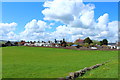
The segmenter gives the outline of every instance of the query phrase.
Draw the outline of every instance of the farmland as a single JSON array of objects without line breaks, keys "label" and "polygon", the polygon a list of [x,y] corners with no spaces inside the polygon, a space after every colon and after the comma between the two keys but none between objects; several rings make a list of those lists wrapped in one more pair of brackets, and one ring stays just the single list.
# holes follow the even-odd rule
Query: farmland
[{"label": "farmland", "polygon": [[4,47],[2,48],[3,68],[3,78],[53,78],[66,77],[70,72],[74,72],[78,70],[85,68],[83,67],[88,67],[96,64],[105,62],[106,61],[110,60],[112,61],[106,64],[94,70],[89,72],[82,77],[85,78],[117,78],[118,76],[118,51],[105,51],[93,50],[89,51],[81,50],[71,50],[65,49],[51,48],[33,47]]}]

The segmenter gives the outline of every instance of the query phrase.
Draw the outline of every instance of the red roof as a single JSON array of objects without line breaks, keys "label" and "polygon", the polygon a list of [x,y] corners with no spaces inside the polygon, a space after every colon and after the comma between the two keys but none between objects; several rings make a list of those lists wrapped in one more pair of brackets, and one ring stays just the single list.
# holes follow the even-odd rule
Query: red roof
[{"label": "red roof", "polygon": [[85,40],[79,39],[77,39],[76,42],[83,42]]}]

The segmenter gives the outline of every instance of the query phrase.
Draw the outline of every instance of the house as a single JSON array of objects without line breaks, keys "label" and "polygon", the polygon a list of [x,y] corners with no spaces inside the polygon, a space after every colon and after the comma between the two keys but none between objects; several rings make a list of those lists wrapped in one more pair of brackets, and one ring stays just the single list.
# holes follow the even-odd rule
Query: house
[{"label": "house", "polygon": [[116,43],[108,43],[108,47],[111,49],[120,49],[120,46]]},{"label": "house", "polygon": [[19,42],[20,47],[21,46],[25,44],[26,42],[22,40],[23,41]]},{"label": "house", "polygon": [[116,43],[108,43],[108,47],[111,49],[116,49]]},{"label": "house", "polygon": [[83,40],[79,38],[80,39],[77,39],[74,43],[80,44],[84,44],[84,40]]},{"label": "house", "polygon": [[117,48],[118,49],[120,49],[120,42],[116,42]]},{"label": "house", "polygon": [[24,46],[30,46],[32,44],[30,43],[25,43]]},{"label": "house", "polygon": [[27,42],[23,45],[26,46],[38,46],[51,47],[59,47],[59,45],[54,43],[44,42],[39,42],[29,43]]}]

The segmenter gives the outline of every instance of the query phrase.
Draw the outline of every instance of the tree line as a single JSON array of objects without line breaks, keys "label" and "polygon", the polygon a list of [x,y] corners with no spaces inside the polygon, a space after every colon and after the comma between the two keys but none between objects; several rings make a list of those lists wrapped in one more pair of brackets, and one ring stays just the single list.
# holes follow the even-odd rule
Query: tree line
[{"label": "tree line", "polygon": [[[101,40],[103,41],[96,41],[92,40],[88,37],[84,39],[83,42],[85,47],[91,46],[95,46],[96,44],[101,46],[104,45],[108,45],[108,40],[106,39]],[[55,38],[54,43],[59,45],[62,47],[71,46],[74,44],[78,45],[76,47],[78,48],[84,46],[82,45],[77,43],[69,42],[69,43],[65,41],[64,37],[63,40],[57,41]],[[2,44],[2,47],[9,46],[18,46],[19,44],[18,43],[20,42],[14,42],[14,44],[9,41],[8,41],[4,44]],[[21,40],[20,45],[24,45],[25,41]],[[36,41],[32,42],[32,41],[29,42],[28,40],[28,43],[36,43]],[[48,41],[48,43],[53,43],[52,41]],[[42,43],[47,43],[44,41],[42,41]],[[39,40],[38,42],[40,42]]]}]

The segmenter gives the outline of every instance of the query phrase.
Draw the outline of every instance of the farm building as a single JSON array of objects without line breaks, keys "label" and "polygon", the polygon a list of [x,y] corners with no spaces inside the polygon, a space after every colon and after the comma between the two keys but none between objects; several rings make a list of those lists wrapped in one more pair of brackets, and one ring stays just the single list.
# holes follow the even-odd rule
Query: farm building
[{"label": "farm building", "polygon": [[115,42],[117,43],[108,43],[108,47],[110,47],[110,49],[120,49],[120,42]]},{"label": "farm building", "polygon": [[79,38],[80,39],[78,39],[73,43],[84,44],[83,42],[85,41],[83,40]]},{"label": "farm building", "polygon": [[50,43],[46,42],[47,43],[41,42],[29,43],[27,42],[23,45],[26,46],[38,46],[51,47],[59,47],[59,45],[54,43]]}]

